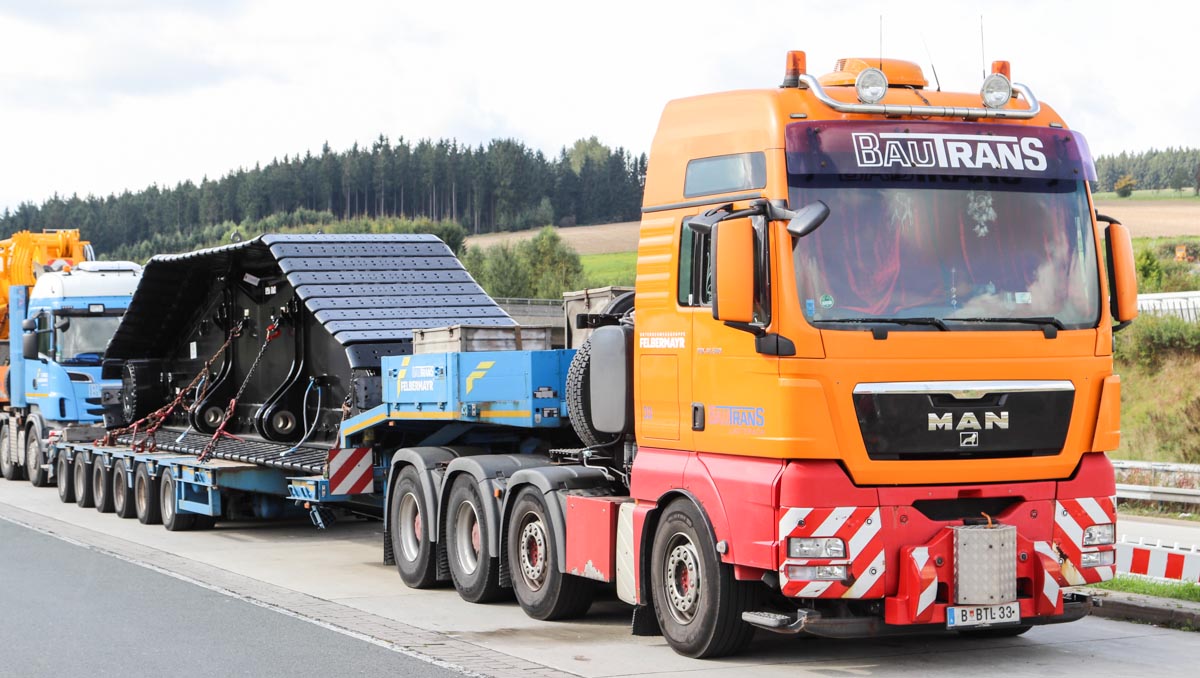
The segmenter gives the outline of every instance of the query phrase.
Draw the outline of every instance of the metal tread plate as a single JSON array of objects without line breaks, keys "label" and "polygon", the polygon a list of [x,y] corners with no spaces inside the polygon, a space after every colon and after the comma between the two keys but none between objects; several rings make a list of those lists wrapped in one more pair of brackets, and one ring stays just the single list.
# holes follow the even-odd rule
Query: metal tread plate
[{"label": "metal tread plate", "polygon": [[[286,456],[280,455],[294,446],[286,443],[275,443],[261,440],[225,438],[219,443],[213,455],[215,459],[247,463],[301,473],[323,474],[329,449],[304,445]],[[210,440],[211,436],[190,431],[180,436],[180,430],[172,431],[165,428],[160,432],[157,442],[158,449],[165,452],[198,456]],[[132,436],[118,436],[118,442],[127,445],[132,442]]]}]

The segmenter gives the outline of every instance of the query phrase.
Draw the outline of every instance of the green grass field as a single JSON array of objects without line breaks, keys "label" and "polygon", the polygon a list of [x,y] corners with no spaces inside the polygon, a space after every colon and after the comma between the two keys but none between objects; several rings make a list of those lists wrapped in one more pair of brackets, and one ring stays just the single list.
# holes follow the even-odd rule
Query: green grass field
[{"label": "green grass field", "polygon": [[1184,200],[1200,202],[1200,196],[1195,196],[1192,187],[1185,187],[1179,193],[1172,189],[1142,189],[1134,190],[1131,196],[1124,198],[1118,197],[1115,192],[1097,192],[1093,194],[1094,200],[1131,201],[1158,200]]},{"label": "green grass field", "polygon": [[600,287],[617,285],[624,286],[632,286],[635,281],[637,252],[633,251],[612,253],[581,255],[585,278],[589,287]]}]

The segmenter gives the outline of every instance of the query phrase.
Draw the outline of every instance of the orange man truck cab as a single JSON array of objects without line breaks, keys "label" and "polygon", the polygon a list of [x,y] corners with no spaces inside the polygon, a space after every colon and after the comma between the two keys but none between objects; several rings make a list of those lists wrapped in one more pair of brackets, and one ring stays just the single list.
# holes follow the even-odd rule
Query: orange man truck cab
[{"label": "orange man truck cab", "polygon": [[930,626],[1008,634],[1085,615],[1087,599],[1062,588],[1109,579],[1114,574],[1114,474],[1104,453],[1119,445],[1119,377],[1112,373],[1112,333],[1136,315],[1129,234],[1121,225],[1094,212],[1087,182],[1096,178],[1086,142],[1024,86],[1008,83],[1008,62],[996,62],[981,95],[929,91],[918,66],[907,62],[846,59],[821,79],[806,74],[804,53],[791,52],[784,86],[695,97],[668,103],[655,137],[646,182],[638,265],[633,359],[637,453],[631,475],[638,604],[652,606],[668,642],[687,655],[724,654],[749,638],[749,627],[850,637]]}]

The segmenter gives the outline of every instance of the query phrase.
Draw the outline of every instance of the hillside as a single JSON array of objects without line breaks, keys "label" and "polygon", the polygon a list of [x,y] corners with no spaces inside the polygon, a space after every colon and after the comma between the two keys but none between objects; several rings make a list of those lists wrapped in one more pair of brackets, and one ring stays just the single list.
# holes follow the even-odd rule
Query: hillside
[{"label": "hillside", "polygon": [[[1120,220],[1131,230],[1133,237],[1150,237],[1200,235],[1200,201],[1187,198],[1175,199],[1145,200],[1111,199],[1096,201],[1096,207],[1102,213]],[[603,254],[636,251],[638,239],[638,222],[617,223],[559,229],[560,237],[581,255]],[[467,243],[474,247],[486,247],[503,242],[516,242],[533,238],[537,233],[536,229],[526,231],[494,233],[468,237]]]}]

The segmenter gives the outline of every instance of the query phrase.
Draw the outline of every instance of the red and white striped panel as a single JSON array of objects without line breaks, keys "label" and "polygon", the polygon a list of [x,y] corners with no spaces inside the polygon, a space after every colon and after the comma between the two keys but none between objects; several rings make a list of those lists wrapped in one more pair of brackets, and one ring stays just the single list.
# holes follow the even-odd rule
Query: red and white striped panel
[{"label": "red and white striped panel", "polygon": [[1164,579],[1176,580],[1192,583],[1200,583],[1200,552],[1194,547],[1191,551],[1182,549],[1152,545],[1122,543],[1117,544],[1116,565],[1118,572],[1142,575]]},{"label": "red and white striped panel", "polygon": [[1034,546],[1035,553],[1043,566],[1041,594],[1044,600],[1044,604],[1051,610],[1057,610],[1061,603],[1061,582],[1066,580],[1059,562],[1059,556],[1048,542],[1042,541],[1035,541]]},{"label": "red and white striped panel", "polygon": [[336,495],[352,495],[372,492],[374,475],[373,456],[369,447],[361,447],[352,449],[336,449],[330,450],[327,463],[330,493]]},{"label": "red and white striped panel", "polygon": [[[784,595],[803,598],[883,598],[884,590],[885,555],[881,529],[880,509],[876,507],[838,507],[834,508],[791,508],[785,511],[779,522],[780,547],[785,556],[787,551],[787,539],[791,537],[840,537],[846,544],[848,559],[800,559],[786,558],[780,568],[781,587]],[[828,565],[850,564],[851,582],[849,586],[839,581],[792,581],[787,578],[787,565]]]},{"label": "red and white striped panel", "polygon": [[1055,511],[1055,542],[1070,563],[1063,563],[1062,572],[1069,584],[1074,585],[1090,584],[1111,579],[1114,575],[1114,568],[1110,566],[1087,568],[1080,568],[1081,553],[1111,550],[1113,546],[1084,547],[1082,542],[1084,529],[1092,525],[1116,522],[1115,497],[1063,499],[1056,502]]},{"label": "red and white striped panel", "polygon": [[930,607],[935,601],[939,581],[935,566],[930,556],[928,547],[914,547],[910,553],[914,566],[920,577],[921,589],[914,616],[914,620],[924,621],[928,619]]}]

